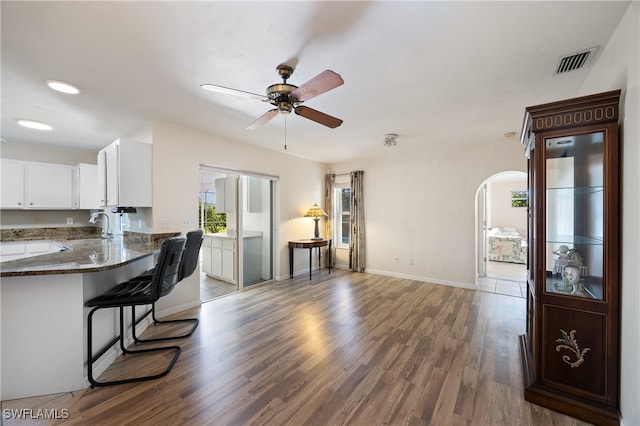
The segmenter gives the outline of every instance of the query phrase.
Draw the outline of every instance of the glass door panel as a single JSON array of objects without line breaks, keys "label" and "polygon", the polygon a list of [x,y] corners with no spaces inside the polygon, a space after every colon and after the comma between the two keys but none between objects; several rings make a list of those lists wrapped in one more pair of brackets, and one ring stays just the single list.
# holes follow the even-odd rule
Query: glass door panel
[{"label": "glass door panel", "polygon": [[604,173],[603,164],[604,132],[597,132],[585,134],[545,139],[546,177],[546,292],[598,299],[603,299],[604,221]]},{"label": "glass door panel", "polygon": [[244,175],[242,179],[243,198],[242,213],[242,283],[244,287],[272,279],[273,275],[273,260],[272,255],[273,239],[272,235],[273,225],[273,182],[268,178]]}]

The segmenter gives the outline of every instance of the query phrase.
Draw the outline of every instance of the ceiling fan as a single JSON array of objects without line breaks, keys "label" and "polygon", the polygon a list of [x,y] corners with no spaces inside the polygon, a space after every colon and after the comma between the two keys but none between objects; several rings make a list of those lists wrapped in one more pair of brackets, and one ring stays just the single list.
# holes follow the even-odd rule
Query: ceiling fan
[{"label": "ceiling fan", "polygon": [[290,65],[281,64],[276,68],[284,82],[270,85],[266,90],[266,95],[262,95],[240,90],[212,84],[202,84],[201,87],[206,90],[222,93],[251,97],[267,102],[276,107],[266,112],[246,127],[248,129],[257,129],[265,124],[279,113],[286,114],[293,112],[303,117],[330,128],[336,128],[342,124],[343,120],[331,116],[303,105],[302,103],[319,95],[342,85],[344,81],[340,75],[330,70],[326,70],[299,86],[292,85],[287,82],[294,70]]}]

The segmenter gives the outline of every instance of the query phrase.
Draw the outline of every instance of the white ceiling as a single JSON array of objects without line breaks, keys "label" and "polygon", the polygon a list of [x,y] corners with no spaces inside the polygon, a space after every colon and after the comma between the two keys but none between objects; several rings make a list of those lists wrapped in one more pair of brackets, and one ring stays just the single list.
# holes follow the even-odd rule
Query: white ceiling
[{"label": "white ceiling", "polygon": [[[553,71],[560,56],[607,43],[630,2],[598,1],[536,2],[279,2],[56,2],[1,1],[2,137],[7,143],[28,142],[99,149],[118,137],[134,132],[151,118],[173,121],[236,141],[283,152],[285,116],[280,114],[261,129],[247,131],[244,127],[272,107],[258,100],[203,91],[200,84],[211,83],[262,94],[268,85],[281,81],[275,69],[280,62],[296,66],[289,83],[299,85],[326,69],[334,70],[344,78],[346,84],[309,101],[305,105],[344,120],[343,126],[332,130],[294,114],[286,116],[287,153],[327,163],[386,154],[392,149],[399,153],[422,151],[443,143],[463,146],[505,139],[504,132],[519,132],[525,107],[575,96],[590,68],[553,76]],[[71,82],[83,89],[81,95],[73,96],[53,92],[44,85],[49,78]],[[15,122],[19,117],[47,122],[55,128],[51,132],[23,129]],[[398,146],[386,149],[383,144],[385,133],[398,133]]]}]

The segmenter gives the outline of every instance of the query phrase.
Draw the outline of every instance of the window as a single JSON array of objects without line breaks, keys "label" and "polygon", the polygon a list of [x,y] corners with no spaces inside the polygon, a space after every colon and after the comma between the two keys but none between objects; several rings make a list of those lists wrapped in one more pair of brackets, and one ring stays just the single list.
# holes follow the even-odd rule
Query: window
[{"label": "window", "polygon": [[528,191],[525,190],[521,191],[511,191],[511,207],[526,207],[528,206],[527,199],[527,192]]},{"label": "window", "polygon": [[350,204],[351,196],[350,179],[347,174],[346,179],[338,179],[342,176],[336,177],[335,186],[333,197],[334,197],[333,203],[334,207],[333,217],[334,223],[334,239],[336,248],[349,248],[351,239]]},{"label": "window", "polygon": [[226,232],[226,213],[217,213],[215,209],[215,192],[209,191],[202,191],[199,195],[199,218],[200,228],[206,233]]}]

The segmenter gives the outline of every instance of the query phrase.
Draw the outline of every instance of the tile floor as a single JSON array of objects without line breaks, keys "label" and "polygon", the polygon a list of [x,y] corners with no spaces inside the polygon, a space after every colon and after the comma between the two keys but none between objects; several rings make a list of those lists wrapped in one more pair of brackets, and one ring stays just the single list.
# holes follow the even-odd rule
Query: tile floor
[{"label": "tile floor", "polygon": [[487,267],[487,276],[482,278],[477,278],[477,289],[483,291],[525,298],[526,294],[526,265],[513,263],[489,261]]}]

